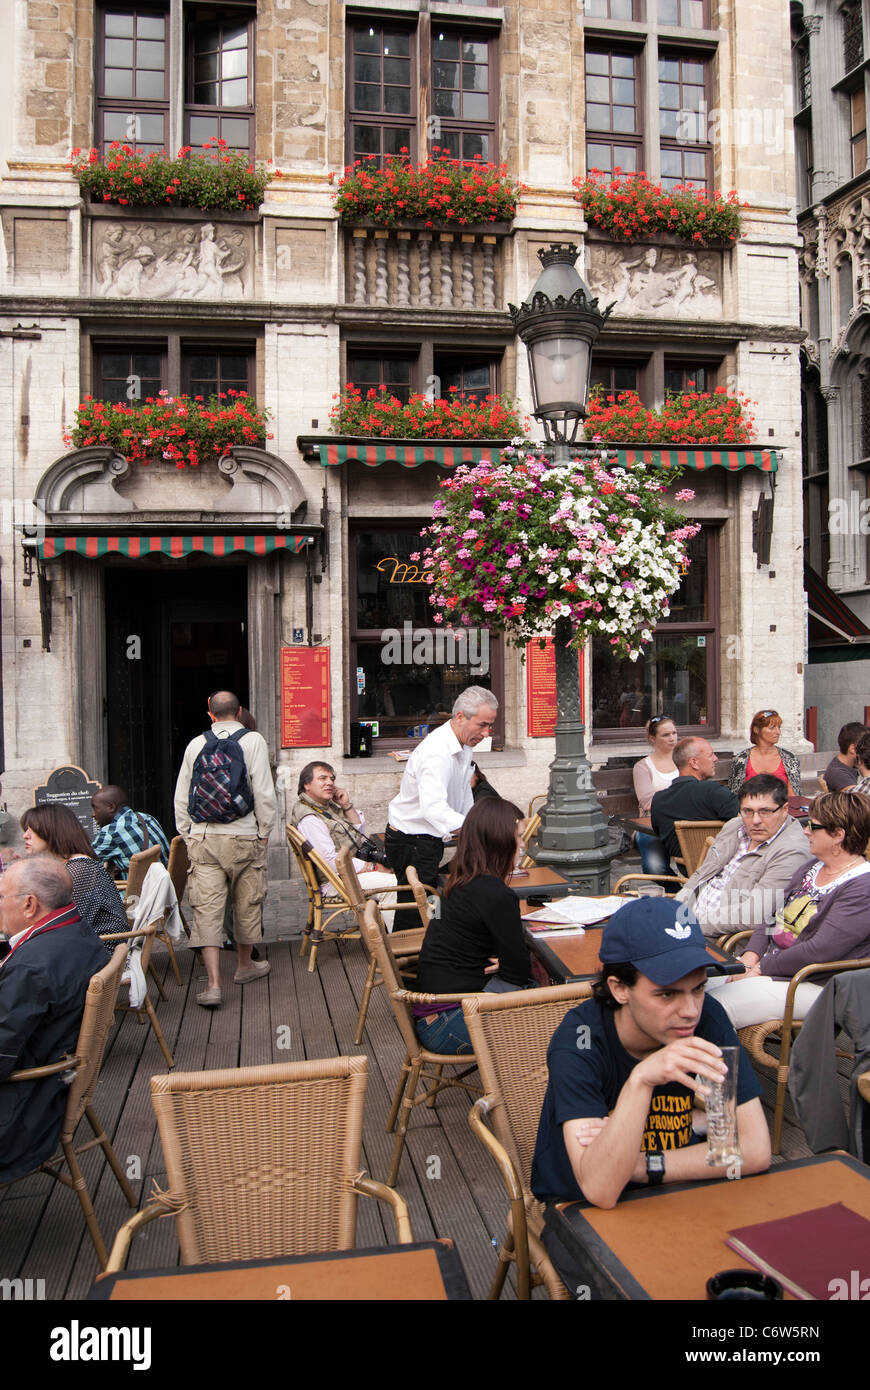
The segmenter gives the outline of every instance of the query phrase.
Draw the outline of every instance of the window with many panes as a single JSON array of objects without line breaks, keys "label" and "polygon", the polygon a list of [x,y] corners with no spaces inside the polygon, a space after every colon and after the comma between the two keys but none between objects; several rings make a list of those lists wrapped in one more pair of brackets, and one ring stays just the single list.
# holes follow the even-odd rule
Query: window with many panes
[{"label": "window with many panes", "polygon": [[851,0],[842,9],[844,63],[844,71],[848,73],[864,60],[862,0]]},{"label": "window with many panes", "polygon": [[496,44],[488,35],[433,19],[429,44],[424,46],[415,29],[392,21],[385,23],[374,17],[349,23],[347,34],[347,142],[349,162],[366,160],[377,166],[388,156],[406,155],[412,160],[428,155],[491,162],[497,158],[497,97]]},{"label": "window with many panes", "polygon": [[587,18],[606,18],[620,20],[634,20],[638,17],[636,11],[637,7],[636,0],[585,0],[584,11]]},{"label": "window with many panes", "polygon": [[439,148],[442,156],[465,160],[479,159],[487,163],[495,157],[495,86],[490,42],[466,33],[453,31],[436,25],[432,28],[432,43],[430,153]]},{"label": "window with many panes", "polygon": [[587,166],[611,174],[618,168],[627,172],[636,172],[641,166],[641,145],[639,55],[627,50],[615,50],[591,48],[585,54],[586,91]]},{"label": "window with many panes", "polygon": [[195,6],[189,14],[187,33],[187,66],[185,114],[186,142],[196,148],[214,139],[224,140],[231,151],[249,152],[253,150],[254,75],[253,70],[253,18],[243,11],[226,11],[207,6]]},{"label": "window with many panes", "polygon": [[709,109],[708,90],[708,62],[693,55],[660,53],[658,67],[659,124],[661,143],[661,183],[670,188],[690,182],[697,187],[709,188],[711,179],[712,147],[709,138],[707,115]]},{"label": "window with many panes", "polygon": [[416,37],[411,30],[391,25],[383,25],[375,20],[368,24],[351,26],[348,35],[348,108],[350,160],[367,159],[379,164],[387,156],[407,152],[411,158],[416,158]]},{"label": "window with many panes", "polygon": [[434,368],[436,380],[436,389],[442,397],[447,397],[449,392],[454,390],[467,396],[482,399],[497,391],[497,363],[489,358],[476,359],[471,355],[436,353],[434,359]]},{"label": "window with many panes", "polygon": [[351,533],[351,662],[356,678],[351,687],[351,719],[377,722],[379,748],[408,747],[450,718],[454,700],[468,685],[477,684],[493,690],[501,703],[493,739],[494,747],[503,743],[503,660],[501,639],[485,630],[454,634],[435,628],[422,566],[410,558],[425,549],[419,533],[426,520],[413,525],[360,528]]},{"label": "window with many panes", "polygon": [[255,354],[252,344],[199,344],[182,341],[179,335],[173,335],[170,340],[159,338],[131,347],[122,343],[98,342],[93,345],[91,375],[91,394],[97,399],[117,403],[132,402],[156,396],[162,390],[207,398],[216,395],[244,392],[253,397],[255,393]]},{"label": "window with many panes", "polygon": [[686,28],[708,28],[710,21],[708,0],[658,0],[658,24]]},{"label": "window with many panes", "polygon": [[168,10],[144,7],[100,9],[97,19],[96,54],[97,126],[95,143],[104,150],[114,141],[131,144],[139,153],[147,154],[165,149],[168,141],[169,96]]},{"label": "window with many panes", "polygon": [[592,689],[594,693],[592,724],[596,734],[642,736],[646,722],[654,715],[665,715],[676,723],[680,736],[693,732],[717,733],[719,722],[718,685],[719,622],[719,558],[718,535],[714,528],[705,528],[687,543],[691,562],[677,592],[671,597],[669,617],[656,625],[652,640],[636,663],[616,656],[607,636],[592,641]]},{"label": "window with many panes", "polygon": [[853,177],[863,173],[867,166],[867,128],[865,91],[863,86],[850,94],[850,126],[851,170]]},{"label": "window with many panes", "polygon": [[357,387],[364,395],[370,389],[386,388],[391,394],[406,404],[414,387],[414,374],[416,355],[380,355],[348,347],[346,381]]},{"label": "window with many panes", "polygon": [[818,374],[814,372],[804,382],[801,393],[802,415],[801,440],[802,444],[804,560],[821,577],[826,578],[830,556],[827,403],[819,390]]},{"label": "window with many panes", "polygon": [[598,387],[606,394],[616,394],[622,391],[638,391],[641,368],[641,364],[619,361],[612,362],[593,360],[590,377],[590,387]]},{"label": "window with many panes", "polygon": [[[183,129],[183,140],[196,148],[215,138],[225,140],[230,149],[253,154],[254,136],[253,45],[255,4],[242,2],[230,6],[176,1],[164,4],[126,5],[110,3],[98,8],[95,41],[96,67],[96,144],[105,151],[113,141],[124,142],[143,155],[170,149],[172,130]],[[184,36],[183,62],[174,66],[170,49],[171,20],[178,16]],[[177,88],[172,87],[174,70],[182,74]]]},{"label": "window with many panes", "polygon": [[688,391],[706,392],[714,389],[716,382],[716,369],[708,364],[693,362],[677,362],[666,359],[665,366],[664,381],[666,393],[679,394]]}]

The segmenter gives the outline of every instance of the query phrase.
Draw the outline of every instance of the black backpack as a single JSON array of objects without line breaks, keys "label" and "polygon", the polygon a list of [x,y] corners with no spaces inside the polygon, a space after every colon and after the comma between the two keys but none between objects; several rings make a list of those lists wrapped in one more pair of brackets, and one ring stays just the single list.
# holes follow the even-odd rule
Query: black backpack
[{"label": "black backpack", "polygon": [[219,738],[210,730],[204,734],[205,745],[196,758],[192,772],[187,809],[193,822],[230,823],[253,811],[254,801],[240,740],[249,730],[244,730]]}]

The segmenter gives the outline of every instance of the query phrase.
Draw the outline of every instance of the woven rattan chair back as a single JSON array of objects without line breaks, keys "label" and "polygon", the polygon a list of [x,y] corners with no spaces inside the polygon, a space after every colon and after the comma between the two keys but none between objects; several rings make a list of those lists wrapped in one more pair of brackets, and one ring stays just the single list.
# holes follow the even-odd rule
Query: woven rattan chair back
[{"label": "woven rattan chair back", "polygon": [[160,858],[160,847],[157,843],[145,850],[134,854],[130,857],[125,897],[137,897],[141,892],[145,876],[152,864],[159,862]]},{"label": "woven rattan chair back", "polygon": [[413,1057],[421,1052],[422,1046],[415,1032],[411,1003],[394,997],[396,991],[403,991],[404,987],[389,936],[384,929],[380,911],[374,900],[369,900],[365,910],[363,936],[370,953],[375,959],[393,1008],[398,1025],[409,1056]]},{"label": "woven rattan chair back", "polygon": [[509,1154],[525,1192],[529,1193],[532,1159],[548,1077],[546,1054],[551,1038],[567,1012],[591,995],[591,985],[584,982],[505,994],[476,994],[462,1001],[463,1010],[486,1096],[493,1100],[489,1115],[496,1136]]},{"label": "woven rattan chair back", "polygon": [[189,858],[185,842],[181,835],[176,835],[170,843],[168,870],[180,909],[186,887],[190,866]]},{"label": "woven rattan chair back", "polygon": [[357,1197],[347,1181],[359,1172],[367,1062],[365,1055],[152,1077],[151,1086],[171,1194],[185,1204],[175,1217],[183,1264],[259,1259],[353,1248],[355,1237]]},{"label": "woven rattan chair back", "polygon": [[127,955],[127,948],[122,942],[115,949],[107,965],[92,977],[86,994],[84,1010],[75,1053],[82,1063],[75,1073],[68,1090],[61,1138],[70,1141],[86,1109],[90,1105],[99,1076],[109,1032],[113,1024],[116,1004]]},{"label": "woven rattan chair back", "polygon": [[310,847],[309,843],[296,828],[288,824],[286,828],[287,838],[294,855],[310,899],[320,901],[320,883],[310,858]]},{"label": "woven rattan chair back", "polygon": [[707,820],[709,821],[676,821],[674,827],[680,849],[680,854],[685,864],[686,875],[690,877],[702,863],[709,849],[708,838],[717,836],[723,825],[723,821]]},{"label": "woven rattan chair back", "polygon": [[428,927],[432,914],[432,903],[430,899],[430,893],[421,882],[414,866],[408,865],[406,869],[407,882],[410,887],[424,927]]}]

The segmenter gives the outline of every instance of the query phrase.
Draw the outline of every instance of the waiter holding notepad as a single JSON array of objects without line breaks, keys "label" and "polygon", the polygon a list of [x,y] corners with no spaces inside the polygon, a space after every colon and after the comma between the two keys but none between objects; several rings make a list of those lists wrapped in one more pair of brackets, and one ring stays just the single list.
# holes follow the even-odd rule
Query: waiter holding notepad
[{"label": "waiter holding notepad", "polygon": [[399,883],[407,882],[406,869],[409,864],[414,866],[422,882],[435,884],[446,842],[455,836],[472,806],[471,775],[472,749],[492,733],[498,708],[498,700],[489,689],[473,685],[461,693],[454,702],[451,719],[428,735],[414,751],[405,767],[399,791],[390,803],[385,838],[386,857]]}]

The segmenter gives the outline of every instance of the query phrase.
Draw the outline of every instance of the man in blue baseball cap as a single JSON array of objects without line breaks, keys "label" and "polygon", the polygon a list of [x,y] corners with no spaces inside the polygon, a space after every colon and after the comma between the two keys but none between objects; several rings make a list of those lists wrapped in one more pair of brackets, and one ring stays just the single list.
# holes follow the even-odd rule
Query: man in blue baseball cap
[{"label": "man in blue baseball cap", "polygon": [[[696,1077],[718,1080],[725,1074],[720,1047],[738,1045],[737,1037],[722,1007],[704,994],[708,970],[723,970],[709,953],[699,925],[688,907],[668,898],[637,898],[622,906],[605,925],[600,953],[602,968],[591,997],[569,1012],[553,1036],[547,1054],[549,1080],[540,1121],[531,1178],[532,1191],[543,1201],[584,1198],[598,1207],[613,1208],[628,1184],[656,1185],[715,1177],[693,1124]],[[771,1155],[768,1129],[751,1064],[741,1051],[737,1088],[737,1115],[743,1175],[768,1168]]]}]

